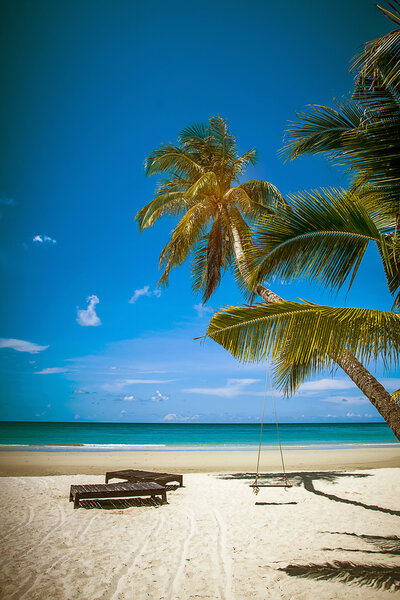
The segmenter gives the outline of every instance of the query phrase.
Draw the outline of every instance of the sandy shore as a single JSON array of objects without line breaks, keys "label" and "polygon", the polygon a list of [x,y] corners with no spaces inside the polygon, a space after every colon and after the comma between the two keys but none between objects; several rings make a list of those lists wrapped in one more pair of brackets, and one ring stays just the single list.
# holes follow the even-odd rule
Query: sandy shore
[{"label": "sandy shore", "polygon": [[[88,474],[95,475],[104,474],[106,470],[130,468],[189,473],[227,472],[254,472],[256,463],[256,452],[250,451],[188,451],[184,452],[168,451],[155,452],[139,451],[109,452],[73,451],[64,452],[18,451],[0,451],[0,476],[30,476]],[[400,445],[395,447],[334,450],[285,450],[285,462],[288,470],[320,470],[329,469],[346,470],[391,467],[400,467]],[[281,470],[280,456],[278,451],[267,450],[262,452],[261,469],[272,472]]]},{"label": "sandy shore", "polygon": [[[399,579],[399,557],[394,554],[392,537],[400,535],[398,493],[400,481],[400,469],[386,469],[346,472],[300,472],[290,477],[294,487],[287,491],[277,488],[263,488],[257,497],[252,494],[245,475],[185,474],[184,487],[168,492],[168,505],[139,505],[138,501],[124,500],[100,507],[91,501],[85,507],[74,510],[68,499],[69,484],[101,482],[103,477],[95,475],[28,477],[6,477],[1,480],[0,508],[1,518],[0,598],[10,600],[199,600],[276,600],[387,599],[396,597],[393,586],[389,591],[359,584],[355,578],[369,568],[376,574],[386,568]],[[331,576],[344,578],[351,562],[352,573],[347,583],[334,578],[317,580],[314,576],[321,576],[323,563],[329,563]]]}]

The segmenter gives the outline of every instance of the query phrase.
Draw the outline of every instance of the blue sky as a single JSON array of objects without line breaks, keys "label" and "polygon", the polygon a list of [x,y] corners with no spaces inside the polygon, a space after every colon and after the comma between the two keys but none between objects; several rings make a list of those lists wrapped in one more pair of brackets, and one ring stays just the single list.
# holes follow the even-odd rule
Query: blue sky
[{"label": "blue sky", "polygon": [[[190,271],[186,265],[172,274],[169,288],[157,291],[158,256],[174,224],[168,219],[139,235],[133,216],[151,200],[156,181],[143,175],[143,158],[160,143],[173,141],[182,127],[217,114],[227,118],[242,151],[256,146],[260,162],[246,176],[272,181],[284,194],[302,189],[346,184],[341,171],[320,158],[305,158],[286,165],[278,155],[286,125],[308,103],[332,104],[351,90],[350,60],[365,41],[385,34],[391,25],[368,0],[260,2],[204,2],[198,5],[182,2],[93,1],[60,3],[40,0],[34,3],[8,2],[0,20],[1,72],[3,93],[0,123],[3,152],[0,167],[0,268],[2,287],[0,333],[1,419],[30,420],[174,421],[255,421],[260,418],[266,366],[241,366],[211,340],[203,344],[192,339],[204,333],[212,310],[226,304],[241,304],[241,296],[229,273],[205,308],[191,290]],[[278,402],[281,421],[377,420],[377,412],[339,370],[305,384],[295,397]],[[323,303],[390,309],[391,303],[379,265],[372,249],[348,298],[334,297],[305,281],[288,286],[274,285],[274,290],[290,300],[300,297]],[[399,374],[377,372],[391,391],[400,387]]]}]

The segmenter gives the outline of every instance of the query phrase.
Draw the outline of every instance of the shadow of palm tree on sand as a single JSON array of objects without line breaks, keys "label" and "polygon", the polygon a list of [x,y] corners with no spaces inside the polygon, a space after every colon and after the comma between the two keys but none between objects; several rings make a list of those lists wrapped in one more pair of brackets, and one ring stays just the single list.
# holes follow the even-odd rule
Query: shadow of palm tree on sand
[{"label": "shadow of palm tree on sand", "polygon": [[[349,477],[356,478],[363,478],[373,476],[366,473],[357,473],[329,471],[316,471],[314,472],[292,472],[287,474],[288,479],[292,486],[303,486],[307,491],[316,495],[324,497],[330,500],[364,508],[364,509],[376,511],[396,516],[400,516],[400,511],[379,506],[366,504],[358,501],[345,498],[316,489],[314,483],[317,481],[323,481],[335,484],[340,479]],[[269,484],[282,483],[284,477],[282,473],[268,473],[259,475],[259,482]],[[222,475],[218,476],[223,479],[232,479],[254,481],[256,473],[234,473],[236,474]]]}]

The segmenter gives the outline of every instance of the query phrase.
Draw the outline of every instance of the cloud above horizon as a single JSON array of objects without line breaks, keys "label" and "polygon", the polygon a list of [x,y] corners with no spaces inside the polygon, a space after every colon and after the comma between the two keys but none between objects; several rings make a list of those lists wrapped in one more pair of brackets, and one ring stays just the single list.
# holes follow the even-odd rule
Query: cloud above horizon
[{"label": "cloud above horizon", "polygon": [[51,238],[50,236],[44,235],[35,235],[32,241],[35,243],[48,243],[55,244],[57,243],[55,239]]},{"label": "cloud above horizon", "polygon": [[164,395],[158,390],[156,390],[155,394],[151,397],[151,401],[154,402],[158,402],[165,401],[169,400],[169,397],[165,395]]},{"label": "cloud above horizon", "polygon": [[137,401],[137,397],[136,399],[133,395],[126,395],[121,399],[124,401],[133,402]]},{"label": "cloud above horizon", "polygon": [[322,392],[334,390],[351,389],[356,388],[355,384],[349,377],[348,379],[342,378],[323,378],[318,380],[306,382],[300,385],[298,389],[298,393],[303,392]]},{"label": "cloud above horizon", "polygon": [[370,401],[364,396],[348,396],[334,395],[336,396],[331,396],[321,399],[322,402],[337,403],[335,404],[355,405],[366,404]]},{"label": "cloud above horizon", "polygon": [[145,285],[143,288],[135,290],[133,296],[127,301],[131,304],[133,304],[142,296],[148,296],[146,297],[154,296],[158,298],[161,296],[161,290],[157,288],[156,288],[152,291],[150,290],[150,286]]},{"label": "cloud above horizon", "polygon": [[190,416],[185,416],[178,414],[174,413],[170,413],[170,414],[165,415],[162,420],[164,421],[171,422],[186,422],[196,420],[201,416],[197,414],[189,417]]},{"label": "cloud above horizon", "polygon": [[97,326],[101,325],[101,321],[97,314],[95,307],[100,301],[96,295],[92,295],[87,298],[88,305],[88,309],[78,309],[76,322],[77,321],[79,325],[84,326]]},{"label": "cloud above horizon", "polygon": [[10,348],[16,351],[21,352],[25,352],[35,354],[47,349],[50,346],[41,346],[37,344],[28,341],[10,338],[11,339],[0,338],[0,348]]},{"label": "cloud above horizon", "polygon": [[247,387],[260,381],[260,379],[249,379],[251,378],[235,379],[232,378],[227,380],[226,386],[203,388],[194,388],[184,389],[183,391],[187,393],[216,396],[227,398],[232,398],[248,393]]},{"label": "cloud above horizon", "polygon": [[213,314],[214,312],[215,311],[211,308],[203,305],[203,304],[200,303],[193,306],[194,310],[197,312],[197,316],[200,318],[201,318],[208,314]]},{"label": "cloud above horizon", "polygon": [[68,372],[68,369],[64,368],[54,367],[50,368],[45,368],[40,371],[38,371],[34,374],[39,375],[46,375],[53,374],[64,373]]},{"label": "cloud above horizon", "polygon": [[101,386],[103,390],[110,392],[117,392],[121,391],[128,386],[133,385],[147,384],[151,384],[170,383],[175,381],[175,379],[162,380],[150,379],[123,379],[125,380],[113,381],[110,383],[106,383]]}]

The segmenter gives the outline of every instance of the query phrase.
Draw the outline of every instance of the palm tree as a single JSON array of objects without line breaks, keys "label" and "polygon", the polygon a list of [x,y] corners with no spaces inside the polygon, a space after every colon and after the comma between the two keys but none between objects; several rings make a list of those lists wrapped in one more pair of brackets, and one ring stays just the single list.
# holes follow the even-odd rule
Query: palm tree
[{"label": "palm tree", "polygon": [[[382,359],[385,365],[400,363],[400,317],[398,313],[355,308],[328,307],[306,302],[282,302],[276,304],[227,308],[212,317],[207,334],[242,361],[261,361],[269,354],[274,361],[276,381],[287,395],[293,393],[306,378],[324,369],[338,365],[346,372],[375,407],[400,440],[400,407],[397,401],[398,395],[391,396],[363,366],[372,360]],[[389,277],[397,247],[390,232],[385,234],[387,215],[379,206],[375,212],[367,211],[362,201],[352,194],[337,190],[333,191],[306,193],[292,197],[277,215],[261,217],[254,231],[254,257],[256,281],[274,275],[287,282],[302,276],[313,279],[333,288],[340,288],[350,277],[352,282],[368,243],[375,243],[380,251],[389,281],[396,279]]]},{"label": "palm tree", "polygon": [[[195,291],[203,290],[203,301],[207,300],[220,282],[222,272],[231,265],[234,269],[239,282],[247,290],[259,295],[266,303],[274,306],[285,301],[263,285],[260,279],[255,281],[253,277],[254,268],[252,251],[253,242],[248,224],[261,215],[275,219],[286,206],[286,202],[273,185],[257,180],[239,184],[238,180],[248,165],[255,162],[257,152],[253,149],[239,157],[237,152],[235,139],[231,135],[224,119],[213,117],[207,123],[186,128],[181,132],[177,145],[169,144],[163,145],[150,154],[144,163],[147,175],[163,174],[167,177],[159,184],[156,197],[136,215],[140,231],[151,226],[164,215],[182,217],[173,231],[170,241],[160,255],[160,266],[165,267],[159,284],[167,284],[170,270],[184,261],[192,251],[194,257],[192,262],[193,286]],[[382,386],[355,357],[336,354],[333,359],[353,380],[368,398],[375,403],[390,396]],[[303,368],[292,363],[292,372],[297,373]]]},{"label": "palm tree", "polygon": [[[188,256],[192,253],[193,290],[203,292],[203,302],[207,301],[220,282],[222,273],[229,267],[234,267],[238,282],[247,288],[252,268],[248,251],[251,245],[249,224],[260,214],[270,212],[285,201],[275,186],[264,181],[254,180],[239,184],[239,180],[248,166],[255,164],[257,157],[256,149],[252,149],[240,156],[237,151],[236,140],[230,133],[225,120],[219,116],[210,118],[206,124],[199,124],[185,128],[179,135],[178,144],[164,144],[151,153],[144,162],[146,175],[162,174],[166,176],[158,185],[156,197],[135,216],[141,231],[151,226],[164,215],[181,217],[173,232],[170,240],[160,254],[160,265],[164,270],[158,285],[167,284],[171,269],[183,263]],[[260,283],[252,291],[258,294],[267,302],[277,300],[277,296]]]},{"label": "palm tree", "polygon": [[[281,207],[280,214],[260,217],[254,234],[257,269],[254,282],[274,274],[288,280],[304,275],[334,288],[340,288],[349,277],[351,286],[368,244],[375,243],[380,253],[390,292],[394,295],[394,306],[399,305],[400,261],[399,225],[400,221],[400,80],[399,58],[400,31],[396,31],[367,44],[352,67],[359,70],[352,99],[333,108],[315,105],[302,114],[288,132],[289,142],[285,150],[291,159],[305,153],[326,153],[333,159],[349,166],[353,181],[350,191],[337,190],[298,194]],[[283,303],[274,307],[239,308],[231,307],[213,317],[208,334],[243,360],[260,360],[269,349],[275,352],[277,380],[289,394],[309,375],[334,362],[342,366],[379,411],[400,440],[400,407],[397,402],[398,394],[390,396],[378,382],[369,378],[360,367],[360,362],[381,358],[386,362],[398,363],[399,317],[396,313],[327,307],[303,303]],[[400,11],[392,6],[394,13],[383,10],[395,23],[400,24]]]}]

